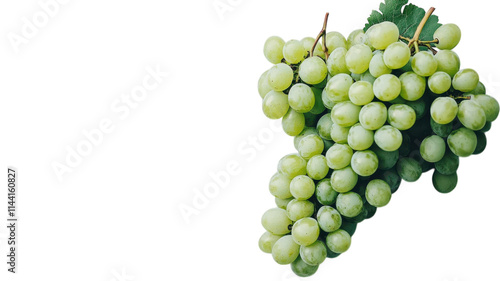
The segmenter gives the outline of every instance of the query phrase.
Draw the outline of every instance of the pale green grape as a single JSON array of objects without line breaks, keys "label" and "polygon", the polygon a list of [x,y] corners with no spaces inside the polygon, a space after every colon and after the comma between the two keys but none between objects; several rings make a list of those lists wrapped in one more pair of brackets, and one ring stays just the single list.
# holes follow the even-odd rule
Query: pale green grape
[{"label": "pale green grape", "polygon": [[438,62],[437,61],[431,53],[427,52],[419,52],[414,55],[414,56],[411,63],[412,68],[415,73],[421,76],[426,77],[430,76],[436,72],[438,66]]},{"label": "pale green grape", "polygon": [[476,148],[477,144],[477,136],[472,130],[462,127],[452,132],[447,139],[447,143],[451,151],[456,155],[460,157],[467,157],[473,154]]},{"label": "pale green grape", "polygon": [[279,63],[274,66],[269,70],[268,75],[268,82],[272,89],[276,91],[283,91],[291,86],[293,79],[293,75],[294,77],[293,71],[289,65],[283,63]]},{"label": "pale green grape", "polygon": [[486,117],[486,121],[491,122],[495,121],[496,120],[498,116],[500,111],[500,107],[498,101],[494,98],[490,96],[486,95],[475,95],[471,97],[471,100],[476,103],[482,108],[484,112]]},{"label": "pale green grape", "polygon": [[301,139],[298,146],[298,151],[300,156],[307,160],[316,155],[317,155],[321,154],[324,148],[324,144],[322,139],[319,135],[311,134]]},{"label": "pale green grape", "polygon": [[389,68],[388,68],[384,61],[383,57],[384,53],[382,51],[378,51],[376,52],[375,52],[370,62],[369,66],[369,70],[370,74],[376,78],[377,78],[382,75],[387,74],[389,74],[393,71]]},{"label": "pale green grape", "polygon": [[299,175],[305,175],[306,173],[306,169],[307,161],[298,155],[296,154],[290,154],[281,158],[278,165],[278,171],[285,175],[289,178],[293,179],[295,177]]},{"label": "pale green grape", "polygon": [[336,203],[337,211],[342,215],[346,217],[352,218],[360,214],[363,208],[363,201],[360,195],[356,193],[351,191],[346,193],[340,194],[337,197]]},{"label": "pale green grape", "polygon": [[369,150],[365,150],[363,151],[356,151],[353,155],[351,161],[351,167],[355,173],[361,176],[370,176],[374,174],[377,170],[379,166],[379,161],[377,155],[373,151]]},{"label": "pale green grape", "polygon": [[463,69],[459,71],[453,76],[452,84],[454,89],[455,89],[462,92],[469,92],[474,90],[477,86],[479,82],[479,76],[477,72],[475,70],[471,69]]},{"label": "pale green grape", "polygon": [[289,227],[293,222],[289,219],[285,210],[278,208],[272,208],[265,212],[262,217],[261,221],[262,225],[265,229],[273,234],[278,235],[282,235],[286,234],[290,232]]},{"label": "pale green grape", "polygon": [[323,231],[328,232],[332,232],[340,228],[342,224],[342,218],[340,214],[337,210],[330,206],[323,206],[318,210],[317,215],[317,219],[319,226]]},{"label": "pale green grape", "polygon": [[345,56],[347,52],[347,49],[343,47],[339,47],[332,51],[329,57],[326,62],[327,68],[330,75],[333,76],[338,74],[343,73],[349,74],[350,72],[347,67],[346,65]]},{"label": "pale green grape", "polygon": [[345,193],[351,191],[355,186],[358,181],[358,174],[355,173],[351,166],[348,166],[342,169],[338,169],[334,170],[331,176],[331,185],[334,190],[339,193]]},{"label": "pale green grape", "polygon": [[360,81],[361,79],[361,74],[351,73],[350,75],[353,79],[355,81]]},{"label": "pale green grape", "polygon": [[347,46],[347,42],[345,38],[341,33],[334,31],[326,33],[326,45],[329,53],[330,53],[338,48],[346,48]]},{"label": "pale green grape", "polygon": [[279,240],[282,236],[280,235],[276,235],[266,231],[260,236],[258,244],[260,249],[265,253],[272,253],[272,248],[278,239]]},{"label": "pale green grape", "polygon": [[330,178],[325,178],[317,183],[316,190],[316,198],[320,204],[325,205],[332,205],[335,201],[339,193],[332,189]]},{"label": "pale green grape", "polygon": [[390,125],[400,130],[406,130],[411,128],[415,124],[416,120],[416,114],[414,110],[410,106],[403,104],[394,104],[389,107],[388,114],[388,121]]},{"label": "pale green grape", "polygon": [[325,61],[319,57],[315,56],[306,59],[300,64],[299,71],[299,77],[306,83],[312,85],[318,84],[322,82],[326,77],[328,72]]},{"label": "pale green grape", "polygon": [[366,187],[365,196],[369,204],[375,207],[381,207],[385,206],[389,203],[392,194],[391,189],[388,183],[384,181],[379,179],[371,180]]},{"label": "pale green grape", "polygon": [[272,89],[268,82],[268,78],[267,75],[269,71],[270,70],[267,70],[261,75],[258,81],[258,91],[261,98],[265,98],[266,94],[273,90]]},{"label": "pale green grape", "polygon": [[282,199],[286,199],[292,197],[292,195],[290,192],[290,185],[291,179],[287,177],[287,176],[283,174],[278,172],[273,175],[270,180],[269,185],[269,190],[272,195],[278,198]]},{"label": "pale green grape", "polygon": [[435,46],[441,50],[450,50],[457,46],[461,38],[461,31],[459,27],[455,24],[449,23],[451,24],[446,24],[439,27],[435,32],[433,36],[435,38],[439,40],[439,41]]},{"label": "pale green grape", "polygon": [[288,100],[290,107],[299,113],[305,113],[310,111],[314,107],[315,103],[315,96],[312,90],[308,85],[302,83],[298,83],[291,87],[288,96]]},{"label": "pale green grape", "polygon": [[368,70],[366,71],[362,74],[361,75],[359,82],[360,81],[364,81],[368,82],[373,85],[373,84],[376,79],[375,77],[371,75],[371,74]]},{"label": "pale green grape", "polygon": [[436,170],[433,174],[432,180],[434,188],[439,192],[444,194],[449,193],[454,190],[457,185],[458,181],[458,177],[457,173],[455,173],[448,175],[444,175],[440,173]]},{"label": "pale green grape", "polygon": [[305,125],[305,119],[304,114],[296,112],[296,111],[291,108],[290,108],[287,113],[283,116],[282,123],[282,127],[285,133],[286,133],[291,136],[297,136],[304,129]]},{"label": "pale green grape", "polygon": [[332,101],[329,97],[327,92],[323,89],[322,94],[322,101],[325,107],[326,108],[330,110],[333,108],[336,103],[337,102]]},{"label": "pale green grape", "polygon": [[289,109],[288,96],[282,92],[272,90],[272,91],[268,92],[264,98],[262,102],[262,108],[263,112],[268,118],[273,119],[279,119],[283,117],[287,113]]},{"label": "pale green grape", "polygon": [[475,89],[472,91],[466,93],[466,95],[484,95],[486,94],[486,90],[484,84],[481,82],[479,82]]},{"label": "pale green grape", "polygon": [[[311,37],[306,37],[302,39],[301,42],[306,51],[306,52],[310,52],[315,41],[315,39]],[[321,44],[317,44],[315,47],[313,54],[315,56],[322,57],[320,58],[325,58],[325,54],[323,50],[322,51],[322,46]]]},{"label": "pale green grape", "polygon": [[384,101],[390,101],[396,99],[400,95],[401,89],[401,83],[397,76],[390,74],[385,74],[378,77],[375,81],[373,87],[374,94],[379,100]]},{"label": "pale green grape", "polygon": [[446,72],[440,71],[436,71],[428,80],[428,86],[431,91],[436,94],[441,94],[446,92],[451,88],[452,80],[450,76]]},{"label": "pale green grape", "polygon": [[299,200],[306,200],[310,198],[315,192],[315,184],[313,180],[307,176],[305,175],[299,175],[295,177],[291,180],[290,187],[290,191],[294,198],[298,199]]},{"label": "pale green grape", "polygon": [[360,123],[365,129],[370,130],[376,130],[380,128],[384,125],[387,120],[387,113],[388,115],[387,107],[383,103],[379,102],[372,102],[364,106],[363,106],[359,114],[359,119]]},{"label": "pale green grape", "polygon": [[446,150],[446,144],[442,137],[435,135],[431,135],[433,136],[426,137],[422,142],[420,146],[420,153],[423,159],[428,162],[434,163],[440,161],[444,157]]},{"label": "pale green grape", "polygon": [[303,218],[312,216],[314,212],[314,204],[311,202],[307,200],[303,200],[293,199],[288,204],[286,208],[286,212],[289,219],[293,221],[297,221]]},{"label": "pale green grape", "polygon": [[331,131],[329,132],[331,133],[330,135],[333,141],[340,144],[346,144],[347,142],[348,135],[350,128],[351,127],[342,127],[335,123],[332,123]]},{"label": "pale green grape", "polygon": [[274,64],[277,64],[281,62],[283,58],[283,49],[285,42],[283,39],[277,36],[272,36],[267,39],[264,45],[264,50],[263,48],[264,54],[265,56],[268,61]]},{"label": "pale green grape", "polygon": [[441,71],[445,72],[452,77],[460,70],[461,63],[460,62],[459,56],[454,52],[449,50],[441,50],[434,56],[438,63],[438,66],[437,71]]},{"label": "pale green grape", "polygon": [[457,115],[458,111],[458,106],[456,102],[453,98],[447,97],[437,97],[431,105],[430,111],[432,119],[438,124],[443,124],[441,125],[447,124],[453,121]]},{"label": "pale green grape", "polygon": [[307,54],[307,52],[303,45],[303,43],[297,40],[290,40],[284,44],[283,51],[283,56],[288,63],[291,64],[296,64],[300,62],[304,59]]},{"label": "pale green grape", "polygon": [[371,83],[366,81],[360,81],[353,83],[349,89],[348,94],[349,100],[354,104],[360,106],[365,105],[369,103],[373,100],[374,96],[373,87]]},{"label": "pale green grape", "polygon": [[302,138],[306,137],[305,136],[313,134],[318,135],[316,128],[310,127],[305,127],[301,132],[300,134],[294,137],[294,146],[298,151],[298,146]]},{"label": "pale green grape", "polygon": [[422,174],[422,168],[418,161],[413,158],[404,157],[399,160],[397,164],[397,171],[399,176],[404,180],[408,182],[414,182],[418,180]]},{"label": "pale green grape", "polygon": [[397,25],[388,21],[386,21],[373,25],[367,30],[366,35],[368,39],[371,44],[375,49],[380,50],[386,49],[389,45],[398,41],[400,33]]},{"label": "pale green grape", "polygon": [[348,144],[352,149],[357,150],[365,150],[367,149],[373,144],[374,140],[374,135],[373,131],[365,129],[361,124],[357,123],[350,128],[348,136]]},{"label": "pale green grape", "polygon": [[320,231],[318,223],[315,219],[308,217],[310,218],[303,218],[298,221],[293,225],[291,233],[294,241],[298,244],[302,246],[307,246],[312,244],[318,239]]},{"label": "pale green grape", "polygon": [[326,238],[326,243],[328,247],[332,252],[340,254],[345,252],[350,248],[351,242],[351,236],[345,230],[341,229],[335,231],[328,234]]},{"label": "pale green grape", "polygon": [[473,130],[478,130],[482,129],[485,125],[486,121],[486,115],[484,111],[480,105],[473,101],[469,100],[463,100],[459,105],[457,116],[461,123],[467,128]]},{"label": "pale green grape", "polygon": [[292,199],[293,201],[293,197],[285,199],[282,199],[275,197],[275,203],[277,207],[282,209],[286,210],[286,208],[288,204]]},{"label": "pale green grape", "polygon": [[316,155],[314,156],[308,160],[306,168],[307,172],[307,175],[314,180],[320,180],[326,177],[329,171],[329,166],[328,168],[326,157],[323,155]]},{"label": "pale green grape", "polygon": [[319,241],[316,241],[310,245],[306,246],[301,246],[300,249],[300,256],[304,262],[312,266],[318,265],[322,263],[326,258],[327,254],[327,250],[325,244],[321,241],[317,240]]},{"label": "pale green grape", "polygon": [[353,46],[359,44],[361,44],[363,40],[365,34],[363,30],[362,29],[358,29],[353,31],[348,35],[347,42],[347,47],[345,48],[349,49]]},{"label": "pale green grape", "polygon": [[313,266],[309,265],[302,260],[299,255],[296,260],[291,263],[291,268],[292,270],[297,276],[302,277],[307,277],[311,276],[315,274],[319,267],[319,265]]},{"label": "pale green grape", "polygon": [[389,152],[398,150],[401,146],[403,141],[403,137],[400,131],[396,128],[390,125],[385,125],[376,131],[374,135],[374,140],[378,147],[385,151]]},{"label": "pale green grape", "polygon": [[419,99],[424,95],[426,87],[426,82],[425,78],[413,72],[406,72],[400,76],[399,79],[401,83],[401,89],[400,96],[404,99],[408,101],[415,101]]},{"label": "pale green grape", "polygon": [[331,114],[332,121],[338,125],[344,127],[349,127],[355,124],[359,121],[359,113],[362,107],[355,105],[349,101],[343,101],[345,102],[340,102],[335,105],[332,109]]},{"label": "pale green grape", "polygon": [[331,118],[330,114],[325,114],[318,120],[317,125],[317,127],[316,127],[320,136],[324,139],[327,140],[331,140],[331,127],[333,123],[331,119]]},{"label": "pale green grape", "polygon": [[279,264],[283,265],[292,263],[299,255],[300,247],[294,240],[291,235],[286,235],[282,237],[277,241],[276,241],[272,249],[272,255],[274,260]]},{"label": "pale green grape", "polygon": [[326,152],[326,159],[328,167],[332,169],[341,169],[346,167],[351,163],[351,159],[353,154],[353,150],[352,149],[349,145],[336,143]]},{"label": "pale green grape", "polygon": [[328,82],[324,89],[330,100],[335,102],[348,101],[349,97],[348,93],[350,88],[353,83],[353,80],[350,75],[344,73],[340,73],[332,77]]},{"label": "pale green grape", "polygon": [[368,70],[370,61],[372,57],[372,51],[370,47],[364,44],[358,44],[351,47],[347,52],[345,57],[346,63],[347,68],[352,72],[357,74],[361,74]]},{"label": "pale green grape", "polygon": [[398,69],[403,67],[409,62],[411,55],[410,49],[409,49],[408,45],[402,42],[395,42],[388,46],[384,52],[383,58],[386,66],[391,69]]}]

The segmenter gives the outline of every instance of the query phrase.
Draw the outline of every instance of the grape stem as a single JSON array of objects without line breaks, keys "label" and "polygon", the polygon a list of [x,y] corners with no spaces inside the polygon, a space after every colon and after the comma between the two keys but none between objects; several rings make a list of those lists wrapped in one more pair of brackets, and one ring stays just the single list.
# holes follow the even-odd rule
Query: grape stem
[{"label": "grape stem", "polygon": [[323,50],[325,54],[326,59],[328,59],[328,49],[326,45],[326,31],[329,14],[330,13],[326,13],[324,20],[323,26],[320,32],[315,40],[314,44],[312,46],[309,56],[312,57],[316,46],[321,38],[323,38],[322,43]]},{"label": "grape stem", "polygon": [[427,12],[421,21],[415,33],[413,38],[410,41],[409,39],[408,46],[410,47],[410,51],[413,48],[415,48],[415,52],[419,52],[419,47],[418,49],[419,44],[422,44],[422,41],[419,40],[420,35],[427,21],[434,11],[436,9],[433,7],[431,7]]}]

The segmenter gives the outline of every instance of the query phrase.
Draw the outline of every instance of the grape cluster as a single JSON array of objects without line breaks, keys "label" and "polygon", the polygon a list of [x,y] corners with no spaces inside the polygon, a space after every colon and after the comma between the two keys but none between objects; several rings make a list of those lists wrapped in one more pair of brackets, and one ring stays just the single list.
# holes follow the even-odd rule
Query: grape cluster
[{"label": "grape cluster", "polygon": [[338,32],[326,33],[326,46],[316,45],[311,55],[315,40],[311,37],[286,42],[278,36],[269,37],[264,46],[264,56],[275,65],[262,74],[258,82],[258,90],[262,99],[262,111],[271,119],[282,119],[283,130],[293,138],[297,153],[286,155],[279,162],[277,171],[269,181],[269,191],[275,198],[276,206],[263,214],[261,221],[266,231],[259,239],[259,248],[266,253],[271,253],[277,264],[291,264],[292,271],[302,277],[312,275],[326,258],[334,258],[348,250],[357,224],[372,217],[378,208],[387,205],[402,181],[416,182],[424,172],[433,170],[432,184],[441,193],[449,193],[456,187],[459,158],[481,153],[486,147],[486,133],[499,113],[499,103],[488,94],[474,69],[461,69],[459,56],[452,49],[460,42],[461,30],[454,24],[441,25],[434,33],[435,47],[411,49],[408,43],[401,41],[399,28],[391,21],[372,25],[367,31],[355,30],[346,38]]}]

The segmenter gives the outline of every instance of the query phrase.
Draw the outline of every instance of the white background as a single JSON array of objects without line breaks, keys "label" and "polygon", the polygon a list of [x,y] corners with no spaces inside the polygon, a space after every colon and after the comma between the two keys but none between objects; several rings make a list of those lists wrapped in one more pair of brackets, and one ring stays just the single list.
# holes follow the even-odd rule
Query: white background
[{"label": "white background", "polygon": [[[266,187],[281,156],[294,152],[292,139],[279,130],[271,131],[272,125],[262,113],[256,85],[260,74],[270,66],[261,52],[266,37],[277,34],[286,40],[318,35],[326,10],[331,13],[329,28],[347,35],[354,29],[362,28],[372,9],[378,8],[379,1],[212,1],[125,1],[69,0],[17,48],[9,40],[13,33],[21,36],[25,17],[30,21],[43,10],[38,1],[0,1],[0,166],[5,176],[7,165],[19,168],[19,226],[18,275],[7,273],[6,256],[6,183],[0,193],[0,255],[0,280],[144,281],[157,280],[297,280],[287,266],[280,266],[258,249],[257,242],[263,230],[260,224],[261,214],[275,204]],[[353,238],[352,248],[339,258],[326,261],[311,280],[500,280],[498,269],[500,247],[498,162],[499,146],[489,145],[484,154],[463,159],[459,172],[459,185],[453,193],[444,196],[433,190],[429,172],[416,183],[403,183],[389,205],[379,210],[374,218],[361,224]],[[442,23],[455,22],[462,28],[462,42],[456,49],[464,66],[476,69],[491,95],[500,98],[500,73],[498,69],[498,38],[494,31],[498,23],[497,11],[486,0],[462,4],[455,1],[422,1],[412,1],[425,9],[434,5]],[[111,120],[113,128],[59,180],[53,168],[55,162],[66,165],[68,151],[87,141],[82,132],[95,130],[103,120]],[[112,109],[148,76],[147,67],[170,73],[126,115]],[[179,208],[192,205],[196,194],[214,182],[211,173],[221,174],[229,164],[238,167],[223,187],[192,215],[183,217]],[[500,142],[500,129],[495,126],[487,135],[490,144]],[[232,9],[218,13],[213,3],[232,5]]]}]

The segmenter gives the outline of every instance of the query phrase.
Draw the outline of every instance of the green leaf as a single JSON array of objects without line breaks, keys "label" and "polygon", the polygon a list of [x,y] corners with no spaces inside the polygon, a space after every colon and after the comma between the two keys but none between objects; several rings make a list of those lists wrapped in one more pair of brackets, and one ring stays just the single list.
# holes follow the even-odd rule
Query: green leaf
[{"label": "green leaf", "polygon": [[[365,24],[364,31],[366,32],[369,27],[375,24],[385,21],[390,21],[394,23],[398,26],[401,35],[408,38],[413,38],[417,28],[424,16],[426,12],[425,10],[412,4],[408,4],[408,0],[386,0],[380,4],[379,11],[372,11],[367,24]],[[420,40],[429,41],[434,40],[433,35],[436,29],[441,25],[437,16],[432,14],[424,26],[424,27],[419,38]]]}]

